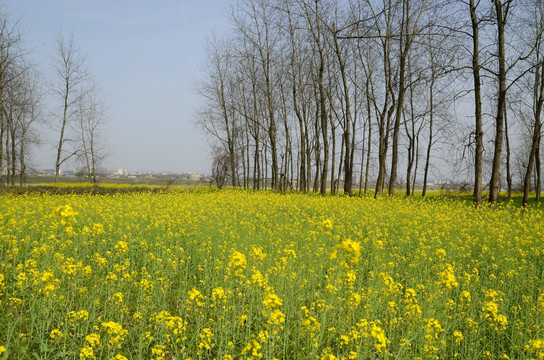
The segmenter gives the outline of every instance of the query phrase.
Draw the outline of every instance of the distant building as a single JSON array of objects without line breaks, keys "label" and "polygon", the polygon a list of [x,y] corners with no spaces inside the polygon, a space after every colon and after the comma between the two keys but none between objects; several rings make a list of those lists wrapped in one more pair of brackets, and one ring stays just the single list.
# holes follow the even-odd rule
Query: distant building
[{"label": "distant building", "polygon": [[189,179],[192,180],[196,181],[200,181],[201,177],[200,173],[198,172],[190,172],[189,175]]},{"label": "distant building", "polygon": [[[44,169],[41,173],[45,176],[50,176],[55,175],[55,169]],[[59,170],[59,175],[62,175],[62,169]]]},{"label": "distant building", "polygon": [[124,169],[120,168],[106,168],[106,175],[111,177],[122,176],[126,175],[126,171]]}]

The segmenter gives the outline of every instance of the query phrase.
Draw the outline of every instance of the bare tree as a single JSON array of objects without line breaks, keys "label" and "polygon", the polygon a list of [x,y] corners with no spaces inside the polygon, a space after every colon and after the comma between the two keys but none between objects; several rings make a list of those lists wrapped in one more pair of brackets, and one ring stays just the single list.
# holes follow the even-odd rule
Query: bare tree
[{"label": "bare tree", "polygon": [[[26,180],[27,159],[29,156],[29,151],[32,145],[38,143],[39,139],[33,127],[37,121],[41,120],[41,100],[43,93],[39,85],[38,76],[34,68],[25,66],[25,71],[21,77],[15,82],[17,94],[15,98],[15,102],[11,104],[14,108],[10,113],[14,116],[13,123],[18,143],[18,149],[13,148],[12,153],[18,150],[19,182],[20,186],[23,186]],[[15,170],[11,171],[12,179],[11,184],[14,185]],[[15,144],[16,138],[12,137],[12,144]]]},{"label": "bare tree", "polygon": [[[386,186],[392,196],[398,183],[397,176],[399,167],[406,166],[406,194],[413,194],[418,176],[423,175],[425,195],[430,169],[439,169],[432,161],[447,152],[444,134],[458,134],[464,146],[457,157],[447,153],[442,164],[464,164],[462,171],[453,173],[453,177],[474,176],[474,204],[481,204],[484,178],[496,179],[491,160],[485,169],[483,145],[488,139],[495,147],[496,158],[502,161],[506,151],[507,179],[510,189],[516,180],[511,170],[511,157],[521,159],[514,116],[506,125],[506,109],[512,109],[513,96],[506,97],[506,91],[520,79],[526,79],[536,68],[521,67],[532,50],[516,32],[514,20],[522,14],[520,5],[512,0],[495,0],[485,3],[480,0],[455,0],[444,2],[421,0],[386,0],[367,2],[348,1],[302,0],[274,2],[269,0],[237,0],[233,6],[232,19],[235,26],[228,51],[221,54],[225,84],[223,91],[224,101],[210,101],[203,110],[208,125],[206,131],[228,152],[233,187],[243,182],[234,180],[241,171],[245,188],[252,173],[254,188],[267,187],[270,179],[274,189],[294,189],[327,193],[337,193],[343,179],[345,194],[351,194],[355,157],[359,168],[360,193],[372,180],[370,169],[376,165],[375,196],[382,195]],[[451,112],[459,102],[473,102],[475,120],[467,127],[460,112]],[[498,131],[492,136],[484,132],[487,121]],[[455,10],[465,10],[465,18],[454,17]],[[216,72],[208,71],[208,81],[216,81]],[[506,150],[502,152],[501,139],[506,136]],[[539,164],[539,154],[536,150],[533,162]],[[474,92],[474,101],[464,96]],[[492,100],[483,104],[482,96]],[[515,45],[524,42],[522,51]],[[469,73],[471,86],[466,83]]]},{"label": "bare tree", "polygon": [[497,51],[495,55],[499,70],[495,71],[488,69],[486,70],[493,75],[497,83],[497,99],[496,108],[494,149],[490,187],[489,202],[494,203],[498,202],[502,149],[503,151],[503,141],[506,136],[507,148],[507,177],[509,197],[511,193],[512,181],[510,177],[510,153],[508,131],[508,127],[506,115],[507,107],[507,90],[521,78],[526,74],[528,70],[520,70],[521,74],[514,79],[507,83],[509,73],[530,56],[536,48],[536,43],[527,48],[520,46],[522,35],[513,30],[513,26],[507,27],[515,17],[515,4],[513,0],[493,0],[496,31],[497,35],[496,45]]},{"label": "bare tree", "polygon": [[398,138],[400,131],[400,125],[404,103],[404,99],[407,88],[406,80],[407,60],[412,44],[421,31],[420,26],[420,20],[426,7],[426,0],[421,0],[418,5],[416,2],[414,9],[410,0],[402,1],[402,20],[400,25],[399,64],[398,92],[394,126],[393,130],[391,170],[389,184],[389,195],[394,195],[397,174],[398,158]]},{"label": "bare tree", "polygon": [[529,202],[529,195],[531,187],[531,176],[535,162],[536,164],[537,186],[535,187],[537,201],[540,197],[540,168],[539,149],[541,140],[542,128],[542,123],[541,119],[544,102],[544,9],[544,5],[539,1],[535,1],[532,5],[534,13],[531,24],[533,24],[535,49],[533,63],[534,69],[531,84],[533,95],[532,108],[533,118],[533,129],[530,144],[530,148],[523,183],[523,206],[526,207]]},{"label": "bare tree", "polygon": [[339,43],[338,34],[340,30],[337,27],[335,23],[333,23],[331,31],[333,35],[334,44],[334,48],[337,59],[342,81],[343,91],[343,95],[345,103],[344,110],[344,121],[342,125],[344,131],[342,137],[342,141],[345,146],[344,163],[344,193],[350,196],[352,195],[353,162],[353,157],[354,147],[352,139],[353,129],[355,122],[351,112],[350,93],[346,70],[345,57]]},{"label": "bare tree", "polygon": [[[55,182],[58,182],[61,165],[66,161],[77,155],[80,149],[76,144],[76,139],[67,135],[68,125],[76,120],[75,118],[79,108],[79,103],[89,90],[86,86],[88,79],[88,75],[86,65],[86,56],[82,55],[75,45],[72,34],[66,39],[61,35],[59,35],[56,42],[56,56],[53,63],[55,73],[55,77],[49,86],[52,93],[60,102],[59,110],[53,114],[56,119],[55,127],[59,132],[59,136],[56,148],[55,173]],[[67,148],[67,143],[71,143],[71,148]]]},{"label": "bare tree", "polygon": [[274,94],[276,89],[275,64],[274,58],[279,32],[274,31],[272,22],[276,12],[275,8],[270,0],[244,0],[236,10],[232,17],[240,33],[254,49],[257,56],[257,62],[260,68],[260,73],[264,80],[264,85],[263,90],[266,101],[266,115],[267,124],[266,128],[270,145],[271,158],[272,162],[271,166],[272,187],[278,190],[280,186],[279,178],[280,179],[278,155],[277,114],[277,109],[276,100]]},{"label": "bare tree", "polygon": [[14,23],[11,22],[7,13],[5,13],[3,8],[0,8],[0,182],[4,184],[2,174],[4,170],[4,159],[7,159],[7,165],[8,175],[13,174],[12,178],[14,182],[15,170],[15,130],[16,126],[13,116],[14,104],[18,100],[14,97],[18,84],[14,84],[25,70],[21,63],[25,55],[22,49],[22,39],[19,31],[18,20]]},{"label": "bare tree", "polygon": [[224,151],[222,147],[214,147],[213,154],[212,174],[211,181],[216,183],[217,188],[221,189],[228,181],[232,176],[230,172],[230,166],[231,160],[229,159],[230,155]]},{"label": "bare tree", "polygon": [[105,124],[105,116],[106,110],[104,100],[101,95],[101,92],[97,85],[93,85],[79,103],[79,107],[76,116],[78,120],[80,135],[80,144],[81,148],[77,158],[84,164],[85,172],[89,180],[93,183],[97,183],[98,169],[100,164],[108,154],[107,149],[102,136],[102,131]]}]

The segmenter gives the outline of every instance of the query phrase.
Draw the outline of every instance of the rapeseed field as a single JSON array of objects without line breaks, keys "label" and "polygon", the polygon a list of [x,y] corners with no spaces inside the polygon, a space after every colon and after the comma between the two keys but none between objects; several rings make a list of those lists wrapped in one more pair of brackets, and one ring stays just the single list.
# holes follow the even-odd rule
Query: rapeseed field
[{"label": "rapeseed field", "polygon": [[134,193],[105,196],[79,195],[3,195],[0,201],[0,358],[5,359],[384,359],[544,359],[544,216],[542,208],[523,210],[512,205],[477,209],[458,199],[354,198],[261,192],[200,190],[159,193]]}]

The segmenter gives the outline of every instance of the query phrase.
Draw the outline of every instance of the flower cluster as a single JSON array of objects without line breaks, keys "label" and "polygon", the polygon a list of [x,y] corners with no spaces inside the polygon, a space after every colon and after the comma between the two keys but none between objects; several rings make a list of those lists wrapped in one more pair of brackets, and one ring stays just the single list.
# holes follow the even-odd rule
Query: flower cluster
[{"label": "flower cluster", "polygon": [[83,359],[327,359],[544,359],[544,296],[541,260],[544,255],[544,209],[537,207],[522,212],[514,203],[475,210],[459,199],[433,197],[425,199],[354,197],[318,197],[260,191],[173,190],[100,196],[77,195],[3,196],[0,206],[0,325],[0,354],[5,358],[26,358],[31,351],[46,357],[73,357]]}]

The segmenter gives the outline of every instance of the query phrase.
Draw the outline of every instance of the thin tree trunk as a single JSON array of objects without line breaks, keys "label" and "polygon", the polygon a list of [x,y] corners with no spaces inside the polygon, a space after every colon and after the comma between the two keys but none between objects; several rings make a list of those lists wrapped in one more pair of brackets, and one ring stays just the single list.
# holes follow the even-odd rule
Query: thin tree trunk
[{"label": "thin tree trunk", "polygon": [[[433,135],[434,113],[434,86],[436,77],[433,55],[431,50],[431,82],[429,88],[429,102],[430,107],[429,122],[429,135],[427,147],[426,152],[426,156],[424,170],[423,188],[422,193],[422,197],[426,197],[428,178],[428,174],[430,162],[431,150],[433,142]],[[480,190],[480,197],[481,195],[481,189]],[[481,187],[481,181],[479,186]]]},{"label": "thin tree trunk", "polygon": [[246,167],[247,171],[245,172],[244,187],[245,189],[249,189],[250,183],[249,177],[250,179],[251,162],[250,141],[250,132],[249,127],[246,123],[246,160]]},{"label": "thin tree trunk", "polygon": [[266,147],[265,145],[264,158],[264,189],[267,190],[268,188],[268,155],[267,157],[268,151],[267,152]]},{"label": "thin tree trunk", "polygon": [[95,147],[95,142],[94,129],[91,129],[90,143],[91,161],[91,180],[93,184],[97,184],[96,167],[97,163]]},{"label": "thin tree trunk", "polygon": [[408,55],[413,41],[416,35],[418,23],[425,6],[425,0],[422,1],[418,17],[414,22],[413,28],[411,27],[410,22],[411,17],[410,12],[410,0],[402,0],[403,12],[403,21],[401,25],[400,44],[399,74],[399,89],[398,93],[396,113],[393,131],[391,169],[389,185],[389,195],[394,196],[397,175],[398,159],[398,142],[400,130],[400,124],[406,88],[405,84],[406,68]]},{"label": "thin tree trunk", "polygon": [[315,94],[316,98],[317,108],[315,123],[314,122],[315,128],[315,146],[314,150],[315,156],[315,175],[313,189],[314,187],[314,193],[320,192],[320,185],[321,163],[321,151],[320,138],[319,134],[320,134],[319,128],[320,126],[319,117],[320,108],[318,99],[317,98],[317,93]]},{"label": "thin tree trunk", "polygon": [[534,104],[534,121],[533,130],[530,153],[525,175],[524,178],[524,193],[522,202],[524,207],[528,206],[529,201],[530,185],[531,175],[533,164],[536,160],[536,166],[537,182],[535,188],[537,202],[540,197],[540,174],[539,147],[541,132],[541,115],[544,102],[544,63],[540,62],[537,66],[535,73],[534,90],[535,101]]},{"label": "thin tree trunk", "polygon": [[25,174],[26,168],[24,156],[24,132],[21,137],[19,153],[20,152],[19,164],[20,168],[20,177],[19,181],[20,183],[20,187],[22,187],[24,183],[25,178]]},{"label": "thin tree trunk", "polygon": [[406,196],[410,196],[411,190],[411,173],[414,161],[414,141],[413,136],[410,135],[406,123],[406,130],[409,142],[407,152],[407,166],[405,194]]},{"label": "thin tree trunk", "polygon": [[[5,135],[5,146],[3,140],[3,136],[1,139],[0,137],[0,143],[1,141],[4,149],[6,162],[5,169],[6,169],[5,180],[6,185],[9,185],[9,179],[10,167],[9,158],[10,160],[9,151],[9,127],[7,119],[7,115],[6,118],[5,133],[2,135]],[[4,169],[3,167],[0,171],[3,173]]]},{"label": "thin tree trunk", "polygon": [[10,144],[11,134],[11,129],[12,125],[11,121],[12,117],[11,111],[9,112],[11,113],[6,116],[6,137],[5,141],[6,163],[6,184],[9,185],[11,184],[11,148]]},{"label": "thin tree trunk", "polygon": [[416,134],[415,145],[415,163],[414,167],[412,184],[411,195],[414,196],[415,189],[417,178],[417,173],[419,162],[419,130],[417,136]]},{"label": "thin tree trunk", "polygon": [[59,179],[62,151],[62,147],[64,143],[64,135],[67,122],[68,114],[68,101],[70,86],[68,78],[65,78],[65,91],[63,99],[64,100],[63,107],[63,114],[61,128],[57,150],[57,153],[55,165],[55,183],[57,184]]},{"label": "thin tree trunk", "polygon": [[[355,113],[352,120],[351,125],[352,123],[351,136],[351,142],[350,140],[351,146],[349,164],[351,170],[350,171],[350,180],[352,184],[350,187],[353,185],[353,176],[354,162],[355,144],[356,126],[357,122],[356,111],[355,109]],[[350,190],[350,194],[347,195],[351,196],[352,192],[352,190]]]},{"label": "thin tree trunk", "polygon": [[338,41],[338,36],[337,31],[333,27],[333,35],[336,55],[338,60],[340,72],[342,80],[344,94],[345,108],[345,116],[343,140],[345,152],[344,150],[345,157],[344,160],[344,194],[351,196],[352,194],[352,174],[353,170],[352,161],[352,155],[353,147],[351,143],[352,120],[349,89],[346,75],[345,64]]},{"label": "thin tree trunk", "polygon": [[245,136],[241,136],[240,153],[240,158],[242,166],[242,182],[241,186],[245,189],[246,189],[246,180],[247,176],[246,171],[246,151]]},{"label": "thin tree trunk", "polygon": [[361,158],[360,168],[359,181],[359,196],[363,195],[362,194],[363,178],[363,171],[365,154],[366,126],[366,122],[364,122],[363,126],[362,137]]},{"label": "thin tree trunk", "polygon": [[506,105],[505,103],[504,114],[504,125],[506,145],[506,160],[507,182],[507,188],[508,200],[511,200],[512,196],[512,186],[511,163],[511,156],[509,136],[508,129],[507,112]]},{"label": "thin tree trunk", "polygon": [[542,184],[541,171],[540,150],[541,138],[541,134],[539,134],[539,138],[537,142],[537,147],[535,159],[536,173],[537,183],[535,188],[536,194],[536,198],[534,199],[538,202],[539,202],[541,198],[541,188]]},{"label": "thin tree trunk", "polygon": [[[529,202],[530,185],[532,168],[533,164],[538,157],[538,145],[539,135],[541,130],[540,115],[537,120],[536,118],[533,130],[532,142],[530,151],[528,164],[524,178],[524,185],[523,206],[526,207]],[[538,196],[540,190],[539,187],[540,180],[538,175],[537,180],[535,188],[536,195]],[[538,173],[538,167],[539,163],[537,163],[537,175]]]},{"label": "thin tree trunk", "polygon": [[304,120],[300,111],[298,107],[297,97],[297,93],[294,76],[293,79],[293,87],[292,91],[294,108],[298,120],[300,135],[300,158],[299,179],[299,183],[300,189],[304,194],[307,190],[306,169],[306,135],[305,131]]},{"label": "thin tree trunk", "polygon": [[11,185],[14,186],[16,182],[16,157],[17,153],[16,148],[17,148],[16,139],[16,131],[15,124],[12,124],[11,135],[11,169],[12,167],[11,176]]},{"label": "thin tree trunk", "polygon": [[378,154],[379,168],[377,180],[376,184],[375,197],[382,195],[384,186],[385,170],[386,172],[385,166],[387,146],[386,144],[384,124],[383,125],[384,120],[382,119],[378,125],[379,138],[378,149]]},{"label": "thin tree trunk", "polygon": [[[385,12],[386,20],[386,28],[385,35],[380,37],[381,39],[383,62],[383,71],[385,83],[384,89],[385,95],[385,100],[381,111],[377,120],[378,124],[378,163],[378,174],[374,197],[382,196],[383,192],[386,174],[386,163],[390,123],[394,110],[394,93],[392,83],[391,54],[392,37],[391,34],[391,21],[392,15],[391,2],[389,2],[389,9]],[[378,32],[381,27],[377,24]],[[392,103],[390,106],[390,100]]]},{"label": "thin tree trunk", "polygon": [[[340,158],[338,173],[336,183],[337,189],[339,189],[339,187],[342,171],[342,164],[345,164],[345,158],[346,154],[344,153],[345,145],[345,134],[343,134],[342,137],[342,142]],[[346,181],[345,178],[344,181]]]},{"label": "thin tree trunk", "polygon": [[[414,161],[415,138],[414,131],[415,126],[414,111],[413,90],[413,86],[410,86],[410,119],[411,129],[409,129],[405,118],[404,120],[405,130],[409,141],[407,154],[408,158],[406,178],[406,191],[405,195],[410,197],[411,191],[411,172],[413,167]],[[410,58],[408,58],[408,72],[409,80],[411,83],[411,67]]]},{"label": "thin tree trunk", "polygon": [[[83,153],[85,160],[86,170],[88,178],[90,179],[91,173],[89,157],[89,153],[87,147],[86,137],[86,133],[84,123],[85,115],[82,108],[80,106],[79,113],[80,119],[81,140],[83,149]],[[82,104],[79,105],[82,106]]]},{"label": "thin tree trunk", "polygon": [[304,125],[305,127],[305,140],[304,140],[306,144],[306,169],[307,173],[306,180],[306,188],[308,192],[309,192],[311,188],[312,174],[311,158],[312,150],[310,142],[308,124],[308,122],[306,117],[304,117],[305,121]]},{"label": "thin tree trunk", "polygon": [[320,64],[318,82],[320,97],[320,108],[321,131],[323,142],[323,161],[321,179],[321,194],[326,195],[327,191],[327,187],[329,154],[328,129],[328,117],[326,107],[326,98],[324,86],[323,81],[324,63],[324,59],[322,59]]},{"label": "thin tree trunk", "polygon": [[[434,119],[433,100],[433,96],[434,95],[429,95],[431,96],[430,100],[431,108],[429,123],[429,138],[426,151],[426,155],[424,171],[423,188],[422,193],[422,197],[426,196],[428,179],[428,175],[430,163],[430,157],[433,140],[433,123]],[[433,85],[431,85],[431,91],[430,89],[431,94],[432,94],[433,90],[432,89]]]},{"label": "thin tree trunk", "polygon": [[332,147],[331,166],[330,189],[331,187],[330,194],[334,196],[336,187],[335,184],[335,167],[336,163],[335,159],[336,155],[336,129],[332,123],[332,113],[330,117],[331,119],[331,133]]},{"label": "thin tree trunk", "polygon": [[[297,59],[296,53],[295,28],[292,22],[291,12],[289,6],[289,1],[285,0],[285,7],[287,11],[289,25],[289,31],[291,43],[291,53],[292,95],[294,111],[298,120],[300,135],[299,141],[300,151],[298,158],[299,159],[298,176],[298,190],[304,193],[307,191],[306,168],[306,146],[304,122],[302,114],[299,108],[297,92],[297,73],[295,64]],[[298,74],[300,74],[299,70]],[[302,88],[301,92],[303,92]]]},{"label": "thin tree trunk", "polygon": [[260,164],[260,157],[259,142],[258,137],[254,138],[255,142],[254,164],[253,181],[253,188],[257,190],[260,190],[261,177]]},{"label": "thin tree trunk", "polygon": [[[5,114],[4,101],[2,96],[0,96],[0,185],[5,186],[3,174],[4,156],[4,145],[3,140],[6,128],[6,121]],[[3,67],[0,66],[0,94],[4,93],[3,92],[3,85],[2,80],[3,76]]]},{"label": "thin tree trunk", "polygon": [[369,172],[371,152],[372,128],[372,112],[370,96],[370,78],[371,77],[367,76],[366,87],[367,101],[368,123],[368,142],[366,158],[365,175],[364,192],[366,195],[368,188]]}]

